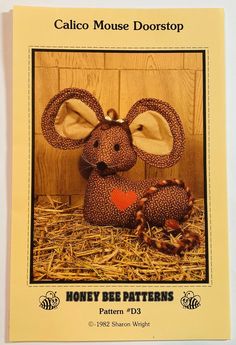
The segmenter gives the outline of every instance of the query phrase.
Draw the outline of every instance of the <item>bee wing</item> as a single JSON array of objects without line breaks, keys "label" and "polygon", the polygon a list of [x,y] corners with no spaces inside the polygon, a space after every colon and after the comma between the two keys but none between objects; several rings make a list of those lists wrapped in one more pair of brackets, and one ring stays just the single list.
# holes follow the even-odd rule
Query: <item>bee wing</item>
[{"label": "bee wing", "polygon": [[199,295],[195,295],[194,298],[196,301],[200,303],[201,299]]},{"label": "bee wing", "polygon": [[50,299],[53,298],[54,298],[55,294],[54,292],[50,291],[49,291],[46,293],[46,297]]},{"label": "bee wing", "polygon": [[186,297],[190,298],[194,297],[194,293],[192,291],[188,291],[186,294]]},{"label": "bee wing", "polygon": [[46,296],[40,296],[39,298],[40,306],[44,300],[45,300]]}]

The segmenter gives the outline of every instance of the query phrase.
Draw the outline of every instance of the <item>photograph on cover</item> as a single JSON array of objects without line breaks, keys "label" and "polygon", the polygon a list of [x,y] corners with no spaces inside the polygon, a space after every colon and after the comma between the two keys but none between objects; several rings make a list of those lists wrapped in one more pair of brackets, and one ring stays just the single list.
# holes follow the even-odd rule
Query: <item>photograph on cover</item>
[{"label": "photograph on cover", "polygon": [[206,162],[205,89],[205,51],[92,51],[33,49],[32,54],[32,203],[30,277],[30,283],[91,282],[119,282],[198,283],[208,282],[208,256]]}]

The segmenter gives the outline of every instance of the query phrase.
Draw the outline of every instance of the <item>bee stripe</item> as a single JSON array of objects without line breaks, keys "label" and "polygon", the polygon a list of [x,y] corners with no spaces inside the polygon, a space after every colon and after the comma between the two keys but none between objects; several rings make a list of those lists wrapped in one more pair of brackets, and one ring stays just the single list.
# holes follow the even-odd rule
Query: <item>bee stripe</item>
[{"label": "bee stripe", "polygon": [[41,304],[42,308],[46,310],[50,310],[54,308],[53,307],[51,303],[51,300],[49,298],[45,298],[42,302]]},{"label": "bee stripe", "polygon": [[195,309],[200,306],[200,302],[194,297],[192,297],[191,299],[190,297],[189,303],[187,307],[189,309]]}]

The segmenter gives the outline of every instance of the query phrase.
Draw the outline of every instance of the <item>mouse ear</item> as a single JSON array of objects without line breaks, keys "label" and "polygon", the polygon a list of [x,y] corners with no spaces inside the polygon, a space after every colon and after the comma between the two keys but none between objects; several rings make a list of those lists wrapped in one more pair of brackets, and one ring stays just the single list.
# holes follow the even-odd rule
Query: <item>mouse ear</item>
[{"label": "mouse ear", "polygon": [[134,148],[138,155],[138,156],[151,165],[161,168],[169,167],[175,164],[180,158],[184,149],[184,133],[182,124],[180,119],[174,108],[167,103],[157,99],[151,98],[146,98],[138,101],[132,106],[126,118],[130,128],[133,139]]},{"label": "mouse ear", "polygon": [[68,88],[61,91],[50,100],[43,113],[41,123],[43,135],[52,146],[62,149],[73,149],[77,148],[84,143],[85,138],[87,137],[100,121],[104,120],[104,116],[102,108],[96,98],[89,92],[82,89],[72,88]]}]

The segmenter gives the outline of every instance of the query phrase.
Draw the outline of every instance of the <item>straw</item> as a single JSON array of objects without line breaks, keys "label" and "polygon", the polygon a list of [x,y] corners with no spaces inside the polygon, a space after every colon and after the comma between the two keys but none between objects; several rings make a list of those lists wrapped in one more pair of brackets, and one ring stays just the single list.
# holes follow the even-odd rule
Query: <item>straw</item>
[{"label": "straw", "polygon": [[[92,226],[83,220],[83,210],[81,206],[72,207],[68,204],[55,201],[52,197],[48,197],[48,201],[35,204],[34,217],[33,277],[34,281],[135,281],[202,281],[206,279],[205,233],[204,216],[204,199],[196,199],[192,214],[189,220],[182,224],[182,229],[190,229],[198,233],[201,239],[200,246],[182,255],[169,255],[162,253],[139,240],[132,229],[120,228],[115,228],[111,226]],[[151,236],[162,239],[163,234],[162,228],[153,227],[147,231]],[[172,237],[169,241],[175,241]]]}]

